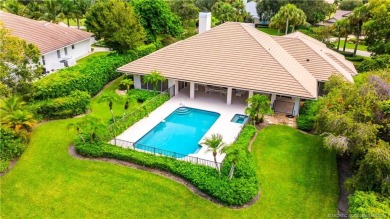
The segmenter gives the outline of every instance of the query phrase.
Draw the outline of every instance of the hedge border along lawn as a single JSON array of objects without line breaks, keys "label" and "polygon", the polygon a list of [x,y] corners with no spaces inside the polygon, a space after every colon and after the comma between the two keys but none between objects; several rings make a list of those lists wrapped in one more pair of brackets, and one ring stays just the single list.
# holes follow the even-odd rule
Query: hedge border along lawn
[{"label": "hedge border along lawn", "polygon": [[155,46],[144,47],[142,50],[130,51],[126,54],[110,53],[105,56],[96,56],[87,60],[82,65],[78,65],[71,67],[62,69],[55,73],[47,76],[34,83],[34,89],[33,100],[44,100],[50,98],[56,98],[69,95],[73,91],[78,90],[87,92],[92,96],[96,95],[108,82],[120,76],[122,74],[116,71],[117,68],[121,66],[137,59],[153,52],[156,50]]},{"label": "hedge border along lawn", "polygon": [[219,177],[217,171],[213,168],[201,165],[197,165],[171,158],[162,156],[156,156],[132,150],[119,147],[104,143],[92,144],[78,141],[76,145],[76,151],[83,156],[99,158],[114,158],[119,160],[126,161],[153,168],[159,169],[170,172],[181,177],[182,177],[202,191],[211,196],[223,204],[230,206],[241,206],[251,201],[259,193],[258,181],[251,157],[247,150],[249,142],[256,132],[256,128],[252,126],[246,126],[237,140],[231,147],[236,147],[247,152],[248,157],[240,162],[235,171],[233,179],[229,180],[227,176],[231,165],[231,159],[226,158],[228,162],[223,163],[221,178]]}]

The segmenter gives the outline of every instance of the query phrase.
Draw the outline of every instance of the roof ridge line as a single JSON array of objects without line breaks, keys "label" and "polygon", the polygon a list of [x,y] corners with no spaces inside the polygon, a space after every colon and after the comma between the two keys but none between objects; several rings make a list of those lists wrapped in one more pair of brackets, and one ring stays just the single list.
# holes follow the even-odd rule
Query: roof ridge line
[{"label": "roof ridge line", "polygon": [[[302,82],[298,80],[294,73],[293,73],[283,64],[270,52],[270,49],[265,48],[252,34],[248,32],[248,30],[242,25],[246,25],[246,23],[239,23],[240,25],[245,31],[249,35],[265,50],[269,53],[274,60],[278,63],[291,75],[293,79],[297,82],[306,90],[308,94],[312,95],[313,97],[317,97],[317,96],[316,92],[314,95],[304,86]],[[287,54],[291,57],[291,59],[295,61],[296,63],[297,64],[305,70],[310,77],[312,77],[317,83],[317,79],[302,65],[293,57],[281,46],[275,41],[272,37],[265,33],[263,33],[259,31],[259,33],[264,35],[268,37],[276,44]],[[248,24],[247,27],[249,27]]]}]

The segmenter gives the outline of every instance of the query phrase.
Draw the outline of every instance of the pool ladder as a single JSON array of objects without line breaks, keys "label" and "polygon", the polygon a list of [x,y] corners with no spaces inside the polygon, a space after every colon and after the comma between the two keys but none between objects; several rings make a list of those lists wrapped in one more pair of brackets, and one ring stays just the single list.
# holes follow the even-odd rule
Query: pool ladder
[{"label": "pool ladder", "polygon": [[190,109],[186,107],[178,107],[180,108],[176,109],[176,114],[179,115],[186,115],[190,113],[191,113]]}]

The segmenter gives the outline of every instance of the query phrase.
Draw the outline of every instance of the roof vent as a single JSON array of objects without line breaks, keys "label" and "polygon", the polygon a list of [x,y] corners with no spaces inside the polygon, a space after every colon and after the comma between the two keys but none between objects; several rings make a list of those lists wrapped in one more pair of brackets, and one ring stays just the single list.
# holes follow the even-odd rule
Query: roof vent
[{"label": "roof vent", "polygon": [[305,60],[309,62],[310,60],[311,59],[307,59]]}]

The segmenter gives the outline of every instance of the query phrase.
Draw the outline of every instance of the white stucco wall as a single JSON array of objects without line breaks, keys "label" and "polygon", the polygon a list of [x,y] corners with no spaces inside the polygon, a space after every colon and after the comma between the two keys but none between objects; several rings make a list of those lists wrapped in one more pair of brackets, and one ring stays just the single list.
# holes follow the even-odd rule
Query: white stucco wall
[{"label": "white stucco wall", "polygon": [[[59,59],[58,57],[57,50],[44,54],[45,65],[46,71],[50,71],[49,72],[57,70],[65,67],[63,63],[60,63],[61,60],[68,59],[74,59],[68,63],[74,63],[74,60],[76,60],[86,55],[91,52],[91,44],[93,43],[93,39],[88,39],[75,44],[73,44],[74,48],[72,50],[72,45],[70,45],[66,46],[66,47],[58,49],[60,52],[61,57]],[[40,63],[43,63],[42,59],[42,55],[40,58]],[[65,53],[65,48],[66,48],[67,52],[67,56]]]}]

